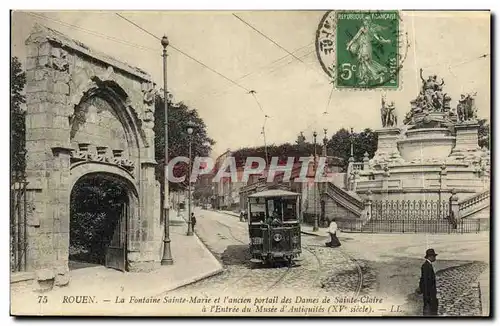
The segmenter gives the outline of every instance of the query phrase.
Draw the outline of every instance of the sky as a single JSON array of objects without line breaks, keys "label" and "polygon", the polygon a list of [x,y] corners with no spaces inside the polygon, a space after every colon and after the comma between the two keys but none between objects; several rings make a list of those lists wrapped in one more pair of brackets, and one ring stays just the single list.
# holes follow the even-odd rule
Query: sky
[{"label": "sky", "polygon": [[[377,129],[381,127],[380,110],[381,91],[337,90],[331,91],[332,87],[317,58],[314,45],[316,29],[326,11],[124,11],[118,13],[158,37],[167,35],[172,45],[245,88],[241,88],[170,47],[168,61],[168,89],[174,94],[175,100],[184,102],[197,110],[207,126],[209,136],[216,141],[212,156],[243,147],[264,145],[264,138],[261,132],[265,124],[265,140],[268,145],[294,141],[302,130],[308,141],[312,141],[312,134],[315,129],[321,136],[326,127],[329,136],[342,127],[360,131],[365,128]],[[404,11],[402,15],[402,28],[408,35],[410,47],[401,72],[402,87],[398,90],[386,92],[387,100],[395,102],[397,114],[401,122],[409,108],[409,101],[415,98],[420,88],[419,68],[424,68],[424,76],[436,74],[445,80],[444,92],[451,96],[453,108],[462,92],[477,92],[478,117],[490,119],[490,57],[479,59],[481,55],[490,54],[490,14],[486,12],[418,12]],[[162,86],[162,48],[159,40],[121,18],[113,11],[46,11],[42,12],[13,12],[11,52],[24,62],[26,55],[25,41],[36,22],[57,30],[84,43],[92,48],[147,71],[158,85]],[[256,28],[280,46],[273,43],[235,17],[233,13]],[[295,59],[282,48],[294,53],[301,61]],[[255,97],[245,90],[255,90]]]}]

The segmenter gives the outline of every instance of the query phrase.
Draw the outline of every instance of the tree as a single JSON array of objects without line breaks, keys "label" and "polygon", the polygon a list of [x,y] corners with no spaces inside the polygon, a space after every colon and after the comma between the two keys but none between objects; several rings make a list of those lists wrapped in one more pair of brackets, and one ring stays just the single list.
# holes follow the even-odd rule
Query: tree
[{"label": "tree", "polygon": [[347,166],[350,155],[351,139],[351,134],[346,128],[342,128],[336,132],[327,143],[327,155],[334,155],[339,157],[343,159],[344,168]]},{"label": "tree", "polygon": [[22,70],[22,66],[17,57],[11,57],[11,80],[10,78],[11,93],[10,109],[11,117],[11,153],[12,169],[15,174],[24,174],[26,165],[25,130],[25,112],[22,108],[22,106],[26,101],[23,92],[26,81],[26,76],[24,71]]},{"label": "tree", "polygon": [[478,121],[479,127],[478,131],[479,145],[481,148],[485,147],[490,150],[490,127],[487,119],[479,119]]},{"label": "tree", "polygon": [[[196,156],[208,156],[215,141],[209,137],[203,120],[198,114],[197,109],[192,109],[182,102],[176,103],[169,102],[168,121],[169,151],[169,160],[175,157],[180,156],[188,157],[189,153],[189,137],[191,137],[192,153],[193,161]],[[155,158],[158,163],[156,171],[157,180],[162,184],[164,179],[164,155],[165,151],[164,108],[164,100],[159,96],[155,96],[155,123],[154,127],[155,135]],[[176,176],[187,175],[187,164],[177,164],[173,174]],[[169,186],[173,190],[183,189],[185,184],[170,183]],[[191,136],[187,132],[189,120],[193,122],[195,126]]]},{"label": "tree", "polygon": [[348,166],[348,161],[351,155],[351,136],[352,138],[354,161],[362,161],[362,160],[366,151],[371,159],[372,158],[377,149],[377,134],[368,128],[359,133],[353,132],[352,136],[348,130],[344,128],[342,128],[335,133],[329,141],[327,145],[327,151],[329,155],[334,155],[343,159],[344,163],[344,168]]}]

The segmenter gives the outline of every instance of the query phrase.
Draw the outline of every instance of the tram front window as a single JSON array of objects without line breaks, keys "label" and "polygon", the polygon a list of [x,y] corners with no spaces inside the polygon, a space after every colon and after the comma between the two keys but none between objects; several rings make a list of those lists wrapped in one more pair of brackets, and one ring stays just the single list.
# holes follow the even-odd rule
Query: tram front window
[{"label": "tram front window", "polygon": [[296,200],[294,199],[286,199],[284,200],[283,201],[283,206],[284,210],[283,221],[293,221],[297,219]]},{"label": "tram front window", "polygon": [[250,221],[251,223],[260,222],[265,222],[266,215],[265,210],[266,212],[265,207],[266,209],[264,202],[261,203],[257,200],[252,200],[249,205]]}]

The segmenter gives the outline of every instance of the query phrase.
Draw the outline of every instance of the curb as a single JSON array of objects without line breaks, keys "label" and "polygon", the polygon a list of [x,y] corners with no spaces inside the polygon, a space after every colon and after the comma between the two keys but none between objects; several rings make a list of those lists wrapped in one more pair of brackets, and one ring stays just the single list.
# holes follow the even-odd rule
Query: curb
[{"label": "curb", "polygon": [[311,231],[307,231],[301,230],[301,233],[314,236],[321,237],[325,237],[329,235],[327,234],[323,234],[325,235],[321,234],[315,233]]},{"label": "curb", "polygon": [[221,210],[217,210],[216,212],[225,214],[231,216],[235,217],[239,217],[239,215],[225,211]]},{"label": "curb", "polygon": [[161,296],[167,294],[167,293],[203,280],[204,279],[212,277],[219,274],[223,273],[225,269],[221,263],[213,254],[195,232],[193,235],[198,243],[208,252],[218,267],[214,270],[195,277],[186,281],[182,281],[175,285],[169,288],[154,296]]},{"label": "curb", "polygon": [[[488,292],[488,287],[484,286],[483,283],[489,283],[489,270],[487,270],[480,274],[480,275],[478,279],[478,286],[481,309],[481,312],[483,317],[489,317],[491,314],[490,307],[491,303],[490,302],[491,298],[489,297],[491,292],[489,290]],[[483,288],[485,290],[487,291],[483,291]]]},{"label": "curb", "polygon": [[179,284],[177,284],[168,289],[164,290],[160,293],[152,296],[158,297],[161,296],[173,291],[184,287],[200,281],[204,279],[209,278],[222,273],[224,272],[224,268],[220,267],[215,270],[210,272],[209,272],[185,282],[179,282]]}]

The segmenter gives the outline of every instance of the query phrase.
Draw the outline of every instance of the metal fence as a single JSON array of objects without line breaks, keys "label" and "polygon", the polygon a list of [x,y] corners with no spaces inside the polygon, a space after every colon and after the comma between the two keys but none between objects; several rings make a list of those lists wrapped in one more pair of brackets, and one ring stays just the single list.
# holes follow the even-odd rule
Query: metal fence
[{"label": "metal fence", "polygon": [[472,220],[466,219],[462,219],[458,221],[456,226],[449,222],[450,206],[448,201],[416,200],[402,200],[390,201],[373,201],[371,210],[372,214],[371,219],[367,222],[360,220],[347,219],[337,221],[340,229],[344,231],[353,232],[380,233],[475,233],[489,229],[489,225],[484,221],[477,219]]},{"label": "metal fence", "polygon": [[373,201],[372,206],[372,219],[377,220],[388,220],[392,221],[397,220],[405,220],[409,221],[416,220],[427,220],[446,219],[449,215],[449,208],[450,206],[448,201],[416,200],[400,200],[392,201],[386,200],[388,201]]},{"label": "metal fence", "polygon": [[471,220],[463,219],[457,222],[456,229],[447,219],[439,220],[404,220],[371,220],[366,222],[359,220],[343,220],[337,222],[341,231],[368,233],[450,233],[475,233],[487,230],[488,226],[479,219]]},{"label": "metal fence", "polygon": [[10,223],[11,231],[10,229],[11,265],[11,272],[26,271],[27,232],[27,222],[26,215],[27,207],[26,190],[27,182],[23,177],[15,176],[11,180],[11,192],[10,196],[11,200],[10,219]]}]

